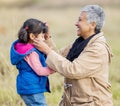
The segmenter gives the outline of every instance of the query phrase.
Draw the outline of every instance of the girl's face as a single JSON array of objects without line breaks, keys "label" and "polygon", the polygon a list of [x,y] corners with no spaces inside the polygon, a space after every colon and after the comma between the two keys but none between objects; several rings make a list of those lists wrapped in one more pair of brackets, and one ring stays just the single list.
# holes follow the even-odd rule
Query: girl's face
[{"label": "girl's face", "polygon": [[43,33],[40,33],[36,38],[41,40],[44,41],[45,40],[44,35]]},{"label": "girl's face", "polygon": [[32,32],[30,35],[30,39],[29,43],[32,43],[35,38],[39,39],[40,40],[44,41],[45,40],[44,35],[45,34],[41,33],[39,35],[38,34],[36,38],[36,35],[35,36]]}]

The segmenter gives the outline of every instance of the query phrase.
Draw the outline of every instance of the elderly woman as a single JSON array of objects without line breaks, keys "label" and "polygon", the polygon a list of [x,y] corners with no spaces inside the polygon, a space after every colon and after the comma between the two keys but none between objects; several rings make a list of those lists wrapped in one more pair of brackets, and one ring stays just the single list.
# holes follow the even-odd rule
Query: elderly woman
[{"label": "elderly woman", "polygon": [[[76,39],[74,43],[61,50],[60,54],[59,54],[51,49],[47,44],[41,41],[36,39],[34,40],[34,44],[38,49],[42,51],[47,55],[47,59],[46,61],[48,66],[65,77],[64,86],[64,91],[61,102],[60,102],[59,106],[112,106],[112,95],[110,90],[111,84],[110,86],[108,78],[109,76],[109,64],[111,60],[111,52],[108,45],[107,46],[106,40],[101,30],[105,21],[105,15],[103,10],[100,6],[96,5],[87,5],[81,9],[80,15],[76,24],[78,30],[77,31],[78,38]],[[46,41],[51,46],[52,44],[50,36],[48,32],[45,37]]]}]

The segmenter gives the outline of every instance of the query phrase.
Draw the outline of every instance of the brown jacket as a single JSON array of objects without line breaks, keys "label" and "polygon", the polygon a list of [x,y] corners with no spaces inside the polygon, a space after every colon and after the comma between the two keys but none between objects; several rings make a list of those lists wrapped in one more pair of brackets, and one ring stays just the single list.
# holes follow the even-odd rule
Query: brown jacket
[{"label": "brown jacket", "polygon": [[99,33],[91,39],[85,48],[79,56],[72,62],[69,61],[65,58],[64,58],[68,53],[70,49],[71,46],[69,46],[61,51],[61,53],[63,56],[60,55],[54,51],[52,51],[49,53],[46,61],[49,67],[56,71],[65,77],[64,86],[64,92],[63,97],[59,105],[60,106],[112,106],[112,95],[110,89],[111,86],[110,85],[108,80],[109,70],[109,65],[111,57],[111,52],[109,48],[103,35],[103,33]]}]

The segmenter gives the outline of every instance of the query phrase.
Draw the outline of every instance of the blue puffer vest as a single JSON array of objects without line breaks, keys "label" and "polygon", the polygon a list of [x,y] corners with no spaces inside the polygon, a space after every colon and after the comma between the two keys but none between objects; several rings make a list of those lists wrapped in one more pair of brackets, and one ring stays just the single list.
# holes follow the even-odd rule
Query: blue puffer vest
[{"label": "blue puffer vest", "polygon": [[20,54],[15,50],[14,46],[18,41],[18,40],[14,42],[11,47],[10,54],[10,59],[12,64],[15,65],[16,65],[17,68],[19,72],[16,80],[17,90],[18,94],[32,94],[46,92],[50,92],[49,85],[49,81],[47,76],[38,76],[32,69],[24,59],[24,57],[34,51],[38,53],[40,58],[41,64],[44,66],[42,67],[46,67],[45,59],[45,55],[41,52],[39,51],[35,48],[33,48],[24,54]]}]

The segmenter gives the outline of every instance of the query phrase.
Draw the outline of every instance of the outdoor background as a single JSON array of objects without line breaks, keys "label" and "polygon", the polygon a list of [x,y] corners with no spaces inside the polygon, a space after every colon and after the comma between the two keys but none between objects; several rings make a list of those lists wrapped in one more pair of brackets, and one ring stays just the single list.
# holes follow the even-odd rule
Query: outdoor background
[{"label": "outdoor background", "polygon": [[[113,97],[114,106],[120,106],[120,0],[0,0],[0,106],[25,106],[23,102],[16,92],[16,86],[15,88],[16,81],[17,71],[15,67],[11,65],[9,58],[9,53],[10,47],[12,42],[17,39],[17,35],[18,31],[25,20],[29,18],[36,18],[42,21],[48,22],[50,29],[51,35],[58,48],[60,48],[68,44],[72,41],[77,37],[76,34],[77,29],[75,26],[75,24],[78,19],[81,7],[87,4],[98,4],[102,6],[103,7],[106,14],[106,23],[104,27],[103,28],[104,33],[109,44],[110,45],[114,55],[110,68],[110,82],[112,86],[111,93],[112,91]],[[57,106],[58,103],[62,95],[63,87],[63,80],[64,78],[60,75],[56,73],[56,74],[49,76],[50,80],[51,88],[51,93],[45,93],[47,99],[48,105],[49,106]]]}]

